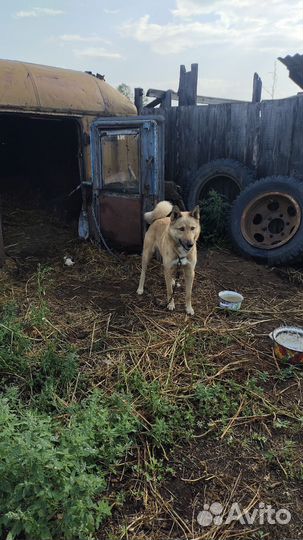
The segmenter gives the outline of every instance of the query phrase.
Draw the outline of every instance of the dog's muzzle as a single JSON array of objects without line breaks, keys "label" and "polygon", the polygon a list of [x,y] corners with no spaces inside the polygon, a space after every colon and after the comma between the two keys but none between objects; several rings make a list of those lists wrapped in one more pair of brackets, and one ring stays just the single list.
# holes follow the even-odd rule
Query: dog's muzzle
[{"label": "dog's muzzle", "polygon": [[191,250],[194,245],[195,244],[190,243],[192,244],[188,244],[184,245],[182,241],[179,238],[179,242],[183,249],[188,252]]}]

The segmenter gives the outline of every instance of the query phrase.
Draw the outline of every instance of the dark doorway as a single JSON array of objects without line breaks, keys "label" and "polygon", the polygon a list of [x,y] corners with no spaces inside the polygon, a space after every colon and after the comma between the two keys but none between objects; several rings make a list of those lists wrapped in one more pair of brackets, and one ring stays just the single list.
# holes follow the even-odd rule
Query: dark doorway
[{"label": "dark doorway", "polygon": [[[82,202],[80,189],[76,189],[80,185],[79,148],[79,126],[75,120],[29,117],[12,114],[1,114],[0,119],[0,192],[2,210],[4,243],[10,254],[21,257],[37,253],[37,248],[41,256],[50,249],[53,240],[55,246],[60,235],[55,229],[73,229],[75,235]],[[52,228],[52,239],[47,235],[48,227]]]}]

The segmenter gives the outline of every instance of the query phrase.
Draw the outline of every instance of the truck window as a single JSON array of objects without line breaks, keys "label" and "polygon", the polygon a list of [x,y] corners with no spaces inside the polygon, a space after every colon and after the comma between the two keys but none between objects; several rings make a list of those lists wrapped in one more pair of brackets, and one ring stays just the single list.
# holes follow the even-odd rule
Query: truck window
[{"label": "truck window", "polygon": [[104,190],[127,193],[134,193],[139,194],[139,131],[134,131],[127,134],[106,134],[101,137],[102,159],[102,170],[103,188]]}]

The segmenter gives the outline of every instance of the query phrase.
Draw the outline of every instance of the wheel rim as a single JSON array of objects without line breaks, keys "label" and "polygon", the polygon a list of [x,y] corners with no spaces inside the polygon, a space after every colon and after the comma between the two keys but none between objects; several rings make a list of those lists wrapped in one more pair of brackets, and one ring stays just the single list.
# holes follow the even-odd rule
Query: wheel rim
[{"label": "wheel rim", "polygon": [[268,192],[260,195],[251,201],[242,214],[241,223],[241,232],[246,241],[251,245],[258,248],[266,250],[274,249],[287,243],[297,232],[301,222],[301,209],[296,200],[288,194],[279,192]]}]

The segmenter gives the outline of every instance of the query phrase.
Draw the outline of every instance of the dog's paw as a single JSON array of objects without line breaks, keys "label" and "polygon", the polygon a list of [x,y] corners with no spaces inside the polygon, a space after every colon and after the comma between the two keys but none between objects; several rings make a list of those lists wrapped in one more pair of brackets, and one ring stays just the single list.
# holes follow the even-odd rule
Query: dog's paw
[{"label": "dog's paw", "polygon": [[167,306],[167,308],[169,311],[173,311],[175,309],[175,305],[174,300],[171,300]]},{"label": "dog's paw", "polygon": [[143,287],[142,289],[140,288],[137,289],[137,294],[139,295],[143,295],[144,289],[143,291]]},{"label": "dog's paw", "polygon": [[189,315],[194,315],[194,311],[192,307],[190,306],[191,307],[186,307],[186,313]]}]

